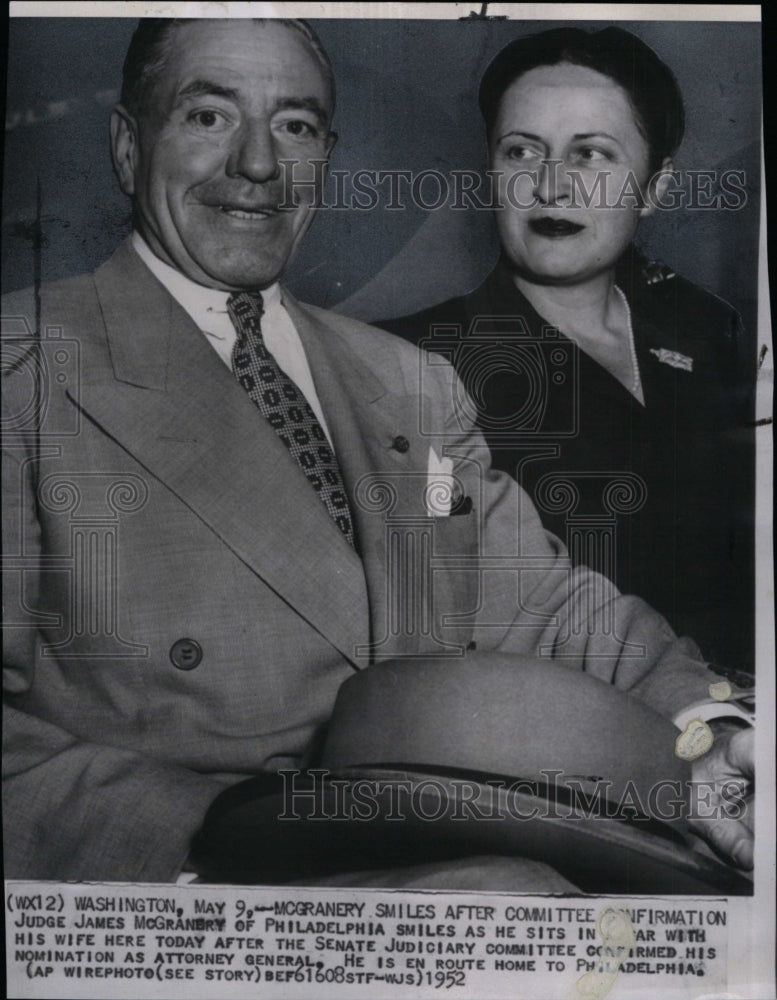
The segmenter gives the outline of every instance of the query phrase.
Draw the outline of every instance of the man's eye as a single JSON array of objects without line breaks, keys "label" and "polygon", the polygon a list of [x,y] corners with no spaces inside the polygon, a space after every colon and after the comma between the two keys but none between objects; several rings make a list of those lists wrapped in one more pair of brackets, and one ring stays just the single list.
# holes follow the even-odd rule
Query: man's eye
[{"label": "man's eye", "polygon": [[306,121],[297,119],[284,122],[281,125],[282,130],[295,137],[299,137],[303,138],[310,137],[318,137],[319,133],[317,128]]},{"label": "man's eye", "polygon": [[222,125],[226,122],[222,114],[212,109],[202,109],[193,112],[188,116],[188,120],[194,124],[204,129],[213,129]]}]

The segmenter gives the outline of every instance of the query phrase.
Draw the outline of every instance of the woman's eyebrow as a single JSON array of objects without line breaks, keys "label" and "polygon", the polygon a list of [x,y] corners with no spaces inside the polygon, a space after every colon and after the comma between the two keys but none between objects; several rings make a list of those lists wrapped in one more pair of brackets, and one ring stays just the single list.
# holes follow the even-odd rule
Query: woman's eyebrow
[{"label": "woman's eyebrow", "polygon": [[617,143],[620,144],[620,140],[608,133],[602,132],[593,132],[589,133],[577,133],[572,137],[576,141],[584,140],[594,138],[605,138]]},{"label": "woman's eyebrow", "polygon": [[500,141],[511,136],[518,136],[539,142],[544,142],[544,140],[538,135],[520,130],[512,130],[499,137],[498,141]]},{"label": "woman's eyebrow", "polygon": [[[606,132],[598,131],[597,132],[581,133],[575,133],[572,137],[574,141],[578,141],[596,138],[605,138],[620,144],[620,140],[616,137]],[[499,137],[499,141],[512,136],[518,136],[538,142],[543,142],[545,141],[541,136],[521,130],[512,130]]]}]

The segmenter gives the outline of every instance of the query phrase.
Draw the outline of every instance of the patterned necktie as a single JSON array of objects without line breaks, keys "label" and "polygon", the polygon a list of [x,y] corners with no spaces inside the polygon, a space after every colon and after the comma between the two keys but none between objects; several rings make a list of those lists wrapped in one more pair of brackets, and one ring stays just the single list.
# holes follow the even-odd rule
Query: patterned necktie
[{"label": "patterned necktie", "polygon": [[353,524],[347,497],[339,466],[322,427],[303,393],[296,384],[281,368],[266,346],[261,332],[262,298],[258,292],[231,293],[227,303],[228,312],[238,335],[232,353],[232,372],[295,459],[348,542],[355,547]]}]

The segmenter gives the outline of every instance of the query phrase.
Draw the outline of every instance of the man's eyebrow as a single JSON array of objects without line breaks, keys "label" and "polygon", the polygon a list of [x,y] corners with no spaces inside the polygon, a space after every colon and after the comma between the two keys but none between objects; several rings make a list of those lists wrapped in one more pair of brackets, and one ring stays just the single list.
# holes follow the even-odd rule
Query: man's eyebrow
[{"label": "man's eyebrow", "polygon": [[220,97],[233,100],[237,97],[238,93],[236,89],[227,87],[204,79],[196,79],[182,88],[178,95],[179,101],[192,97],[208,95]]},{"label": "man's eyebrow", "polygon": [[[205,96],[215,96],[233,100],[238,99],[239,93],[237,89],[224,86],[205,79],[196,79],[182,88],[178,95],[178,102],[194,97]],[[304,110],[312,112],[317,118],[321,126],[326,127],[329,121],[329,112],[319,99],[311,96],[298,98],[294,97],[280,99],[275,106],[275,111],[294,110]]]},{"label": "man's eyebrow", "polygon": [[321,126],[326,127],[329,121],[329,113],[325,107],[317,97],[304,97],[302,98],[284,98],[279,100],[275,106],[275,111],[296,110],[306,110],[315,114]]}]

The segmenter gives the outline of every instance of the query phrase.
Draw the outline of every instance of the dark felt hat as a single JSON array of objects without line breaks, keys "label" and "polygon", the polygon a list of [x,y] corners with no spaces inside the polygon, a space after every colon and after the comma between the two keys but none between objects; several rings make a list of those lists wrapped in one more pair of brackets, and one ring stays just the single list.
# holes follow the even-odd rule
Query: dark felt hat
[{"label": "dark felt hat", "polygon": [[196,843],[201,870],[212,880],[244,882],[275,882],[484,854],[512,855],[547,862],[585,892],[748,893],[752,883],[729,867],[692,848],[688,833],[690,766],[675,755],[676,727],[635,697],[575,669],[545,660],[494,653],[475,653],[466,657],[389,661],[357,673],[340,688],[318,768],[289,776],[265,775],[229,789],[215,801]]}]

